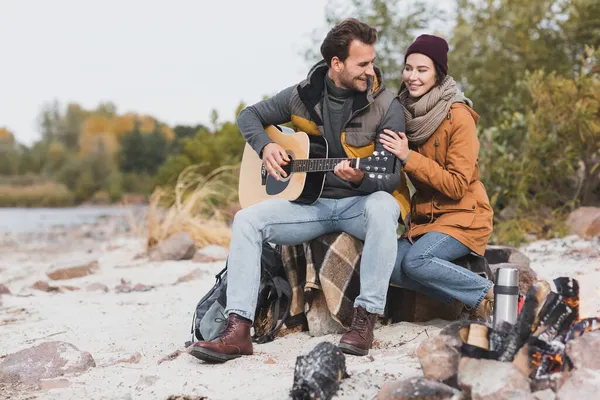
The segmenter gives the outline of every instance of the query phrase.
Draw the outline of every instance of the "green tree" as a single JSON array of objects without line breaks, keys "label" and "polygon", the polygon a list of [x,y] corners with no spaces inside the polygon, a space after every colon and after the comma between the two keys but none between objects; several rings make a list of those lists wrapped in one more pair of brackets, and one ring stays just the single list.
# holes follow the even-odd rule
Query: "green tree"
[{"label": "green tree", "polygon": [[476,110],[482,117],[480,123],[481,127],[491,127],[502,113],[506,103],[503,99],[513,96],[521,99],[521,106],[528,107],[529,103],[523,103],[529,93],[519,91],[517,84],[529,72],[541,69],[572,77],[579,66],[579,60],[586,44],[597,46],[600,41],[600,7],[598,2],[593,0],[532,0],[528,1],[502,0],[458,0],[457,20],[453,31],[449,56],[450,73],[461,83],[465,92],[474,102]]}]

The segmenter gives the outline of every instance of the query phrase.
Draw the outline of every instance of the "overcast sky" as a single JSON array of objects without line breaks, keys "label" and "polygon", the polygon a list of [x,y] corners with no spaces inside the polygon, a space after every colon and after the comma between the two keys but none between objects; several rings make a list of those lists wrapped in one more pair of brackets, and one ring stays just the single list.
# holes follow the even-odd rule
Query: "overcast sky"
[{"label": "overcast sky", "polygon": [[29,144],[39,139],[37,117],[43,104],[56,99],[64,106],[67,102],[75,102],[92,109],[100,102],[111,101],[116,104],[119,114],[130,111],[152,115],[170,125],[208,123],[211,110],[215,107],[223,120],[231,120],[238,102],[252,103],[304,78],[309,67],[301,53],[312,44],[311,35],[314,29],[324,29],[324,15],[326,0],[169,0],[0,0],[0,127],[5,126],[14,132],[19,142]]}]

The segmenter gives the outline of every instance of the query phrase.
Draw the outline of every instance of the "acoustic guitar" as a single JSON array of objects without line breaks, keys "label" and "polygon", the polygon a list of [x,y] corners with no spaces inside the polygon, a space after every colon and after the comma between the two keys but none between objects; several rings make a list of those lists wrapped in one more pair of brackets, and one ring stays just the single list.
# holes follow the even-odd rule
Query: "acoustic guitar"
[{"label": "acoustic guitar", "polygon": [[344,160],[349,160],[351,167],[368,172],[364,179],[384,179],[386,175],[395,173],[396,158],[393,154],[383,151],[375,152],[370,156],[362,158],[327,158],[328,151],[326,139],[321,136],[309,135],[303,132],[295,132],[289,128],[271,125],[264,129],[272,141],[282,146],[289,156],[290,161],[287,165],[282,167],[287,175],[278,180],[268,174],[258,154],[247,143],[244,150],[240,171],[239,182],[239,199],[241,207],[245,208],[267,199],[279,198],[304,204],[313,204],[320,196],[324,185],[326,172],[333,171],[336,165]]}]

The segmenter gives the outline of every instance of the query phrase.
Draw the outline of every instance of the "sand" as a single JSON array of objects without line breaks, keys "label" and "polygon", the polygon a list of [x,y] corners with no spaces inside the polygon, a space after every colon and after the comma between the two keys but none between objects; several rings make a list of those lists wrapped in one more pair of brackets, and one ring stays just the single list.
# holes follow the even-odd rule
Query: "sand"
[{"label": "sand", "polygon": [[[320,341],[339,342],[340,334],[312,338],[306,333],[293,334],[264,345],[255,345],[255,354],[220,365],[206,364],[185,353],[170,361],[158,362],[178,350],[184,350],[184,344],[189,337],[192,312],[198,300],[214,283],[214,275],[224,267],[224,261],[201,263],[192,261],[154,262],[135,257],[144,252],[144,239],[116,233],[107,238],[82,237],[68,239],[29,237],[28,243],[3,241],[0,263],[0,282],[5,284],[13,294],[2,296],[3,304],[0,308],[0,356],[52,340],[64,341],[92,354],[97,366],[78,376],[71,376],[45,385],[53,387],[33,393],[0,393],[0,397],[49,399],[166,399],[172,395],[206,396],[210,399],[286,399],[292,384],[296,356],[309,352]],[[448,322],[440,319],[424,323],[402,323],[381,327],[375,331],[377,346],[367,357],[346,356],[349,378],[344,380],[336,399],[373,399],[383,383],[422,374],[415,350],[422,340],[439,332]],[[598,239],[589,242],[572,236],[562,239],[534,242],[522,249],[531,259],[534,270],[543,278],[549,280],[559,276],[571,276],[580,280],[583,316],[600,315],[600,247]],[[96,260],[100,263],[97,272],[85,277],[63,281],[52,281],[51,285],[68,285],[82,289],[61,293],[48,293],[30,288],[38,280],[50,281],[45,273],[55,266],[83,264]],[[123,280],[153,288],[142,292],[116,293],[115,288]],[[199,269],[201,279],[175,284],[178,278]],[[108,286],[109,292],[88,292],[85,288],[94,282]],[[110,364],[110,360],[118,357],[139,362]]]}]

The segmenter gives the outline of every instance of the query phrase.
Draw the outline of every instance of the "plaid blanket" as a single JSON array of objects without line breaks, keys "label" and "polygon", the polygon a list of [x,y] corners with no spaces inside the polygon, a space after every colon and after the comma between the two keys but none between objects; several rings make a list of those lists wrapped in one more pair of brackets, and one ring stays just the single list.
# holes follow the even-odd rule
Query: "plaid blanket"
[{"label": "plaid blanket", "polygon": [[283,264],[293,293],[290,309],[290,315],[295,316],[308,311],[317,290],[322,291],[333,319],[345,327],[349,327],[352,321],[354,300],[359,295],[360,287],[360,262],[363,245],[362,241],[346,233],[331,233],[302,244],[293,246],[281,246],[281,252]]},{"label": "plaid blanket", "polygon": [[[332,318],[346,328],[352,323],[354,301],[360,291],[360,263],[363,246],[362,241],[346,233],[333,233],[324,235],[303,244],[292,246],[281,246],[281,254],[284,268],[292,290],[292,298],[290,308],[290,316],[297,316],[308,311],[317,290],[322,290]],[[427,312],[410,309],[416,307],[415,299],[403,298],[394,309],[398,309],[405,320],[412,321],[426,320],[436,318],[455,319],[450,316],[456,312],[453,308],[438,301],[426,301],[426,296],[418,295],[422,302],[421,308],[430,308]],[[453,261],[453,262],[492,281],[493,274],[485,258],[472,253]],[[400,294],[406,296],[410,290],[398,289]],[[457,303],[459,310],[463,307]],[[388,302],[394,300],[388,298]]]}]

